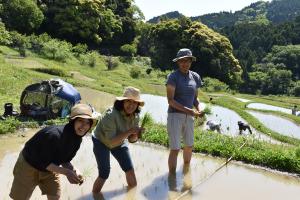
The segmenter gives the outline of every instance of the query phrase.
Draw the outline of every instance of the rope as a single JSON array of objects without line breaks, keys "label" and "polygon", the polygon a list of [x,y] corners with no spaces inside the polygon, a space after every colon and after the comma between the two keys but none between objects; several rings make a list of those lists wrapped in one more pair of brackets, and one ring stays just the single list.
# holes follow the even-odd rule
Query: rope
[{"label": "rope", "polygon": [[[229,163],[232,159],[235,154],[235,152],[223,163],[212,173],[199,183],[197,184],[191,188],[182,193],[176,198],[173,200],[178,200],[185,196],[186,195],[192,190],[206,182],[208,180],[221,169]],[[247,140],[237,149],[239,150],[244,147],[247,142]]]}]

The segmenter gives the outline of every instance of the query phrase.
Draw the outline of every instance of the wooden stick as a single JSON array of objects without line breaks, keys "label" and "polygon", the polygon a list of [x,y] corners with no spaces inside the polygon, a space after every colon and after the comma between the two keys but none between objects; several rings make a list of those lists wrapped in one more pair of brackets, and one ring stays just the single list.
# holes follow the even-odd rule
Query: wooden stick
[{"label": "wooden stick", "polygon": [[[191,188],[182,193],[176,198],[173,200],[178,200],[185,196],[186,195],[194,189],[202,184],[208,180],[221,169],[230,162],[235,154],[235,151],[229,158],[216,169],[213,173],[208,176],[202,181]],[[247,140],[237,149],[239,150],[244,147],[247,142]]]}]

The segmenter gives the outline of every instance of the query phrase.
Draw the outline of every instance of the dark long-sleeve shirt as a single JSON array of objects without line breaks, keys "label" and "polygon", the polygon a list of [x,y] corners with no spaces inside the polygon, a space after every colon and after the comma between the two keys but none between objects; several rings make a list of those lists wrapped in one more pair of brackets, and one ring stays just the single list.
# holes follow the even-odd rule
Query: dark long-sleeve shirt
[{"label": "dark long-sleeve shirt", "polygon": [[61,165],[63,163],[70,162],[76,154],[79,148],[82,141],[82,137],[77,135],[75,132],[73,123],[71,122],[67,124],[60,126],[50,126],[43,129],[38,132],[28,141],[26,143],[22,153],[25,159],[30,165],[39,170],[43,171],[47,171],[46,169],[49,164],[53,163],[57,165]]}]

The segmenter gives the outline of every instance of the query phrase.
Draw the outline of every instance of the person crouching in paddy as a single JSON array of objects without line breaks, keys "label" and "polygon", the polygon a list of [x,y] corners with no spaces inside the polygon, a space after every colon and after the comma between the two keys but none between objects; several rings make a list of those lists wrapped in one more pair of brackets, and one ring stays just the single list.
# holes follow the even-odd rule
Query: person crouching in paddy
[{"label": "person crouching in paddy", "polygon": [[47,195],[48,200],[60,200],[61,190],[59,174],[65,175],[71,184],[80,184],[83,182],[83,178],[79,170],[76,169],[70,162],[75,156],[81,144],[83,136],[95,125],[97,120],[93,118],[93,112],[91,106],[84,104],[77,104],[71,108],[70,121],[65,125],[55,125],[44,128],[37,132],[30,140],[26,142],[25,146],[21,152],[15,165],[13,171],[14,178],[10,194],[10,197],[15,200],[26,200],[30,198],[36,186],[39,186],[42,192],[42,195]]},{"label": "person crouching in paddy", "polygon": [[110,152],[115,158],[124,172],[125,172],[128,189],[135,187],[137,184],[136,178],[126,139],[131,141],[135,141],[138,139],[138,135],[143,131],[143,128],[139,127],[139,113],[142,106],[144,106],[144,101],[140,99],[140,91],[133,87],[126,87],[122,97],[117,97],[112,108],[109,108],[101,118],[93,132],[92,140],[94,145],[93,149],[96,159],[98,167],[98,176],[95,181],[92,189],[93,194],[98,194],[101,192],[102,188],[109,176],[110,172]]}]

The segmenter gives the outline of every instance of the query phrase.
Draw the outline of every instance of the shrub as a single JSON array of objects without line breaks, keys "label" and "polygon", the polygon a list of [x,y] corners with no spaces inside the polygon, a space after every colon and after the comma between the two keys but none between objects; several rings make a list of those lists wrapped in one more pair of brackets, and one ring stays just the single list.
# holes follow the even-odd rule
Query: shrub
[{"label": "shrub", "polygon": [[299,97],[300,97],[300,81],[298,81],[294,83],[292,87],[290,92],[291,94],[296,96]]},{"label": "shrub", "polygon": [[42,52],[42,50],[44,43],[45,43],[51,40],[51,38],[47,33],[43,33],[43,34],[37,36],[33,34],[29,36],[29,41],[31,45],[31,50],[39,54],[43,53]]},{"label": "shrub", "polygon": [[130,72],[130,76],[135,79],[139,78],[139,77],[141,73],[141,71],[139,67],[135,67],[131,68]]},{"label": "shrub", "polygon": [[218,81],[220,80],[213,78],[207,77],[203,79],[204,81],[204,87],[203,87],[205,91],[210,92],[219,92],[223,91],[223,92],[227,91],[228,87],[229,86],[224,83],[225,82]]},{"label": "shrub", "polygon": [[25,57],[26,55],[26,51],[25,49],[30,47],[29,39],[25,36],[20,34],[17,32],[13,31],[12,33],[11,31],[11,37],[12,43],[10,44],[14,47],[18,48],[18,49],[20,56],[21,56]]},{"label": "shrub", "polygon": [[45,43],[44,44],[42,50],[43,54],[48,58],[64,62],[69,58],[71,57],[71,53],[72,45],[69,43],[64,41],[60,41],[55,39],[53,39]]},{"label": "shrub", "polygon": [[4,23],[3,24],[0,20],[0,44],[3,45],[9,45],[11,42],[11,37],[9,33],[6,29]]},{"label": "shrub", "polygon": [[55,76],[66,77],[70,76],[66,71],[60,68],[56,67],[52,67],[48,68],[35,68],[32,70],[44,73],[50,74]]},{"label": "shrub", "polygon": [[97,58],[99,55],[96,51],[91,51],[93,52],[89,52],[87,55],[87,63],[90,67],[94,67],[96,66]]},{"label": "shrub", "polygon": [[105,58],[105,62],[108,70],[111,70],[115,68],[119,65],[119,61],[118,58],[113,58],[112,56],[108,56]]},{"label": "shrub", "polygon": [[125,56],[130,56],[130,57],[134,56],[137,52],[137,47],[135,45],[131,44],[126,44],[122,46],[121,46],[120,50],[122,51]]},{"label": "shrub", "polygon": [[85,54],[87,52],[88,48],[89,47],[85,44],[79,44],[81,43],[77,44],[75,44],[77,45],[72,48],[72,53],[73,51],[74,56],[78,57],[82,54]]}]

